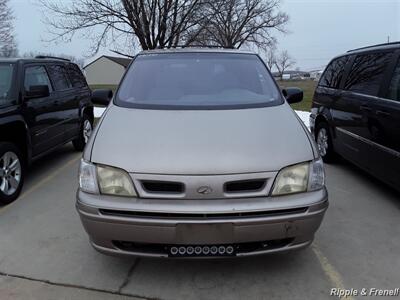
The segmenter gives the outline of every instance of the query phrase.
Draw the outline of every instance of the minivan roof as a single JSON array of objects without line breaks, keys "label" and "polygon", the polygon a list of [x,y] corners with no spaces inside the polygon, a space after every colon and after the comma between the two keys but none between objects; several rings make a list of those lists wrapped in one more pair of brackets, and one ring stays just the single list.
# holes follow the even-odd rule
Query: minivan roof
[{"label": "minivan roof", "polygon": [[341,54],[336,56],[331,59],[329,63],[338,58],[348,56],[350,55],[363,53],[373,51],[385,50],[389,50],[394,49],[392,50],[400,49],[400,41],[396,42],[373,45],[360,48],[353,49]]},{"label": "minivan roof", "polygon": [[373,45],[359,48],[347,51],[347,53],[355,53],[368,51],[379,50],[393,49],[400,48],[400,41],[395,42]]},{"label": "minivan roof", "polygon": [[183,47],[181,48],[157,49],[151,50],[145,50],[140,52],[139,55],[144,54],[155,54],[176,53],[200,53],[198,52],[205,53],[226,53],[247,54],[255,54],[254,52],[243,50],[225,48],[211,47]]}]

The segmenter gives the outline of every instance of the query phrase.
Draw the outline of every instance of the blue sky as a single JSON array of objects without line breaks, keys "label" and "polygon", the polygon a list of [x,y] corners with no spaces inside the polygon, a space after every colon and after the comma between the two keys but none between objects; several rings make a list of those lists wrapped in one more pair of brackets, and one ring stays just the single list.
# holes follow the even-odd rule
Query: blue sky
[{"label": "blue sky", "polygon": [[[308,70],[321,68],[334,56],[351,49],[373,44],[386,42],[389,36],[391,41],[400,41],[400,0],[282,0],[282,10],[288,13],[291,19],[287,27],[290,33],[286,35],[277,34],[280,49],[286,49],[296,59],[298,68]],[[62,53],[81,57],[87,54],[89,42],[78,35],[69,43],[46,43],[50,38],[46,25],[42,23],[42,14],[35,0],[10,0],[16,19],[15,25],[18,43],[21,53],[32,51],[42,51],[56,53]],[[110,53],[108,48],[101,50],[97,56]],[[88,61],[94,58],[87,58]]]}]

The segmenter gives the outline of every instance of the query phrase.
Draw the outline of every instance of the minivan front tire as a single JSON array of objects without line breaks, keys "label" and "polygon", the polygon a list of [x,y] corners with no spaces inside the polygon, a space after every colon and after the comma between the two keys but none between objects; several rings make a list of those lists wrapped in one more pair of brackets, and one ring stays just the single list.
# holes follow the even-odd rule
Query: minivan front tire
[{"label": "minivan front tire", "polygon": [[25,169],[24,162],[22,154],[16,145],[12,143],[6,142],[0,142],[0,204],[6,205],[12,202],[17,199],[22,189],[25,175]]},{"label": "minivan front tire", "polygon": [[333,147],[332,141],[332,137],[330,132],[329,125],[325,122],[321,122],[317,124],[315,132],[315,138],[318,148],[320,154],[324,162],[330,163],[335,161],[335,153]]}]

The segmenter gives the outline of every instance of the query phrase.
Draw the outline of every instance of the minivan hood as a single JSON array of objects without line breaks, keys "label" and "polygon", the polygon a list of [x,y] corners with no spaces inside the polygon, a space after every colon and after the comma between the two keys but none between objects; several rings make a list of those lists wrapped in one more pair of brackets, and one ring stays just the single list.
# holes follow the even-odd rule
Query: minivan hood
[{"label": "minivan hood", "polygon": [[229,174],[272,171],[276,171],[286,166],[301,162],[312,160],[314,156],[310,141],[295,114],[286,103],[280,106],[251,109],[225,110],[150,110],[118,107],[114,105],[108,108],[95,137],[91,154],[91,162],[118,167],[133,173],[173,174],[198,175]]}]

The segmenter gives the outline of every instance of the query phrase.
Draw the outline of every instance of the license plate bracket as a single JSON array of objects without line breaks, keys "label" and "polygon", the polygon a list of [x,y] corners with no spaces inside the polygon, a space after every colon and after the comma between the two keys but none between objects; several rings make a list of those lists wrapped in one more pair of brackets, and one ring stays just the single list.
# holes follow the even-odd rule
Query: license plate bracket
[{"label": "license plate bracket", "polygon": [[190,244],[222,244],[226,243],[228,244],[233,242],[233,237],[234,227],[232,223],[209,223],[205,224],[191,223],[181,223],[176,225],[176,234],[177,242],[181,243]]}]

